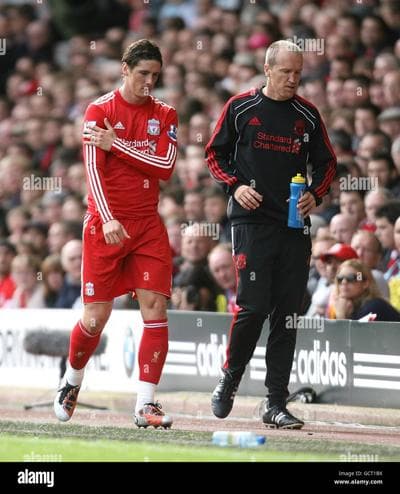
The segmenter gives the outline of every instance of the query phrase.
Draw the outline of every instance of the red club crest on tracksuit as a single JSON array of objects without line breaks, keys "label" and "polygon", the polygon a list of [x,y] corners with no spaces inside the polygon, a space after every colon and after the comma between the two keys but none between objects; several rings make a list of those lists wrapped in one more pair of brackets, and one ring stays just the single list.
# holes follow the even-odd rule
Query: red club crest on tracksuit
[{"label": "red club crest on tracksuit", "polygon": [[238,270],[247,268],[246,267],[247,259],[247,255],[242,253],[235,256],[236,266]]},{"label": "red club crest on tracksuit", "polygon": [[294,131],[296,135],[301,136],[305,133],[305,121],[301,119],[297,120],[296,119],[294,126]]}]

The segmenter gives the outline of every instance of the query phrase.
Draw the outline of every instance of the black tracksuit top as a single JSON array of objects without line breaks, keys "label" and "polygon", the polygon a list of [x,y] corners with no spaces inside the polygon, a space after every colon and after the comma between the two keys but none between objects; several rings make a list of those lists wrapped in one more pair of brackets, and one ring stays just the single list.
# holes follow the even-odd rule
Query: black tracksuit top
[{"label": "black tracksuit top", "polygon": [[[272,223],[287,224],[288,208],[287,200],[290,195],[290,184],[292,177],[298,173],[307,178],[307,164],[311,165],[312,182],[306,187],[314,196],[318,205],[327,192],[336,172],[336,158],[328,137],[324,124],[316,107],[306,100],[296,95],[291,99],[283,101],[272,100],[264,95],[261,89],[253,89],[233,97],[226,103],[210,140],[206,147],[206,156],[209,169],[215,180],[222,184],[226,192],[232,195],[228,207],[228,215],[233,225],[243,223]],[[248,211],[241,207],[233,197],[235,189],[242,184],[251,186],[264,197],[259,209]]]}]

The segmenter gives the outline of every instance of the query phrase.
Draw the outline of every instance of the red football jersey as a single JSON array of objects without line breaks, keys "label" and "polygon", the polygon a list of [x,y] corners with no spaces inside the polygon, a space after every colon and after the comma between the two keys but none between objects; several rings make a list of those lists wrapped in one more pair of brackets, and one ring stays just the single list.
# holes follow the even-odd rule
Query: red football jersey
[{"label": "red football jersey", "polygon": [[[177,114],[175,109],[149,95],[145,104],[137,105],[125,101],[118,89],[99,98],[88,106],[85,115],[83,144],[88,190],[88,213],[99,215],[103,223],[115,219],[126,218],[133,219],[156,214],[159,196],[159,179],[167,180],[173,172],[177,151],[176,146]],[[96,125],[105,129],[104,121],[107,117],[118,137],[108,153],[92,145],[85,134],[86,128]]]},{"label": "red football jersey", "polygon": [[1,306],[2,308],[6,301],[11,299],[12,298],[16,288],[15,282],[11,275],[8,275],[0,281],[0,308]]}]

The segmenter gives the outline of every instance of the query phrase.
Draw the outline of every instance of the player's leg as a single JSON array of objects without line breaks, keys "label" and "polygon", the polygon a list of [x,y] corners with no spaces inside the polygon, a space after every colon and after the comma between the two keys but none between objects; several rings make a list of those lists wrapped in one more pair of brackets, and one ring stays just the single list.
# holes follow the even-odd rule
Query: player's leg
[{"label": "player's leg", "polygon": [[251,358],[262,330],[263,324],[269,312],[273,261],[280,247],[274,240],[273,228],[262,225],[250,224],[248,225],[238,225],[233,228],[233,250],[238,282],[236,303],[239,307],[232,320],[227,349],[227,357],[222,370],[223,374],[214,390],[211,400],[211,407],[214,415],[221,419],[228,416],[233,406],[235,396],[247,364]]},{"label": "player's leg", "polygon": [[171,418],[164,414],[154,399],[155,389],[160,379],[168,349],[167,301],[171,294],[172,272],[172,260],[168,237],[164,224],[159,216],[155,215],[127,225],[128,231],[132,238],[134,229],[138,241],[132,245],[132,254],[124,261],[124,271],[125,285],[135,292],[138,299],[144,324],[142,336],[138,351],[139,371],[139,379],[135,412],[135,423],[140,427],[147,427],[148,425],[170,427],[172,423]]},{"label": "player's leg", "polygon": [[266,352],[266,358],[267,374],[265,382],[268,389],[268,409],[263,416],[263,421],[267,427],[276,427],[290,429],[300,429],[305,423],[293,416],[286,408],[286,399],[289,394],[288,388],[296,341],[296,324],[298,315],[302,313],[302,304],[308,278],[309,265],[308,266],[311,249],[311,243],[309,237],[303,234],[303,230],[289,230],[282,235],[281,240],[282,247],[280,257],[277,261],[279,268],[273,282],[274,289],[271,303],[273,310],[271,314],[270,329]]},{"label": "player's leg", "polygon": [[72,416],[76,406],[78,396],[84,375],[85,366],[96,349],[101,337],[101,333],[110,315],[112,308],[112,302],[107,302],[103,303],[93,303],[85,304],[82,319],[76,324],[71,333],[69,353],[66,370],[61,387],[58,392],[54,401],[54,410],[57,417],[60,421],[68,421]]},{"label": "player's leg", "polygon": [[167,296],[147,290],[138,288],[136,291],[144,324],[142,336],[138,351],[139,377],[135,410],[135,423],[140,427],[146,427],[150,425],[156,427],[162,426],[166,428],[172,426],[172,419],[163,412],[159,403],[156,402],[154,396],[156,387],[160,379],[168,350]]},{"label": "player's leg", "polygon": [[110,315],[114,297],[127,292],[121,280],[123,271],[124,249],[121,245],[111,244],[105,244],[100,217],[87,214],[84,221],[83,236],[82,271],[82,297],[84,305],[83,316],[73,329],[71,334],[68,364],[62,387],[57,394],[54,404],[55,413],[60,420],[65,421],[69,420],[73,413],[83,376],[85,366],[98,345],[101,333]]}]

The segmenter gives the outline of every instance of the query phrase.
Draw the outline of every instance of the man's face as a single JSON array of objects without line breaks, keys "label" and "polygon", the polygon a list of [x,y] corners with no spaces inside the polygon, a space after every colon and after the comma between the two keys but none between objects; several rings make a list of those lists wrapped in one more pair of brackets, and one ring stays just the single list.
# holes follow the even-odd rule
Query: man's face
[{"label": "man's face", "polygon": [[373,112],[369,110],[361,108],[355,109],[355,119],[354,123],[355,127],[356,135],[360,137],[364,135],[368,132],[373,131],[377,128],[377,123],[376,118]]},{"label": "man's face", "polygon": [[333,256],[329,256],[326,260],[325,262],[326,268],[325,266],[326,272],[326,277],[329,283],[333,283],[335,279],[336,274],[341,263],[341,260],[340,260]]},{"label": "man's face", "polygon": [[52,253],[60,252],[63,246],[67,240],[67,236],[65,231],[63,227],[60,223],[53,223],[50,227],[48,233],[48,240],[47,240],[49,251]]},{"label": "man's face", "polygon": [[271,66],[267,64],[264,65],[265,74],[268,78],[267,87],[267,96],[277,100],[286,100],[292,98],[296,92],[300,81],[303,64],[303,59],[301,53],[282,49],[277,53],[275,65]]},{"label": "man's face", "polygon": [[229,252],[221,251],[215,251],[210,255],[209,262],[209,267],[212,274],[219,286],[225,290],[230,289],[234,289],[236,284],[235,269],[231,254]]},{"label": "man's face", "polygon": [[187,193],[184,198],[184,211],[187,221],[198,221],[203,219],[204,215],[204,204],[203,199],[201,195],[196,193]]},{"label": "man's face", "polygon": [[161,64],[155,60],[141,60],[136,66],[130,69],[126,63],[122,63],[122,72],[125,77],[125,84],[130,90],[133,96],[139,99],[143,99],[149,95],[153,89],[159,77],[161,69]]},{"label": "man's face", "polygon": [[382,122],[381,122],[379,126],[382,131],[388,135],[394,140],[400,133],[400,120],[398,119],[392,119]]},{"label": "man's face", "polygon": [[73,244],[67,245],[65,249],[62,254],[63,266],[66,272],[70,274],[74,281],[79,280],[81,271],[82,252],[82,248],[80,243],[76,242]]},{"label": "man's face", "polygon": [[378,178],[378,183],[380,187],[385,187],[389,184],[390,178],[390,171],[389,166],[386,160],[382,160],[376,159],[377,160],[372,160],[368,163],[367,167],[368,177],[374,177]]},{"label": "man's face", "polygon": [[380,136],[367,135],[362,138],[358,147],[357,156],[365,157],[370,158],[372,154],[376,153],[383,144]]},{"label": "man's face", "polygon": [[326,90],[327,92],[327,98],[330,105],[330,106],[334,106],[336,104],[341,104],[343,95],[342,92],[343,87],[343,83],[339,80],[330,80],[332,81],[328,81]]},{"label": "man's face", "polygon": [[322,254],[326,253],[333,244],[333,241],[328,241],[323,240],[314,242],[312,249],[312,259],[318,272],[321,276],[326,277],[326,263],[321,260],[320,257]]},{"label": "man's face", "polygon": [[394,241],[395,247],[399,252],[400,250],[400,216],[396,221],[394,227]]},{"label": "man's face", "polygon": [[183,258],[188,261],[193,263],[197,263],[201,262],[206,259],[207,255],[210,250],[210,238],[205,236],[197,235],[189,229],[191,228],[188,227],[182,237],[181,253]]},{"label": "man's face", "polygon": [[385,249],[392,249],[394,246],[394,230],[393,226],[386,217],[376,218],[376,226],[377,228],[375,233],[381,243],[382,247]]},{"label": "man's face", "polygon": [[365,201],[365,209],[367,217],[370,222],[375,222],[375,214],[377,209],[385,203],[385,197],[379,193],[373,192],[366,196]]},{"label": "man's face", "polygon": [[214,197],[209,197],[205,199],[204,206],[204,211],[207,221],[212,222],[219,223],[224,217],[226,213],[226,202],[223,197],[216,196]]},{"label": "man's face", "polygon": [[352,226],[353,222],[351,219],[352,217],[348,216],[344,217],[342,214],[340,218],[335,218],[331,220],[330,228],[330,232],[337,242],[348,244],[350,244],[351,239],[353,234],[354,234],[355,228]]},{"label": "man's face", "polygon": [[13,265],[12,270],[12,276],[14,279],[16,284],[20,289],[30,291],[34,288],[37,282],[37,274],[33,268],[25,263],[20,262],[20,263]]},{"label": "man's face", "polygon": [[340,195],[340,213],[348,215],[354,217],[356,221],[360,221],[364,214],[364,204],[362,199],[357,192],[342,192]]},{"label": "man's face", "polygon": [[353,236],[351,243],[351,247],[355,250],[360,260],[365,264],[371,269],[375,269],[379,261],[380,257],[379,252],[374,244],[374,241],[370,239],[368,235],[360,233]]}]

